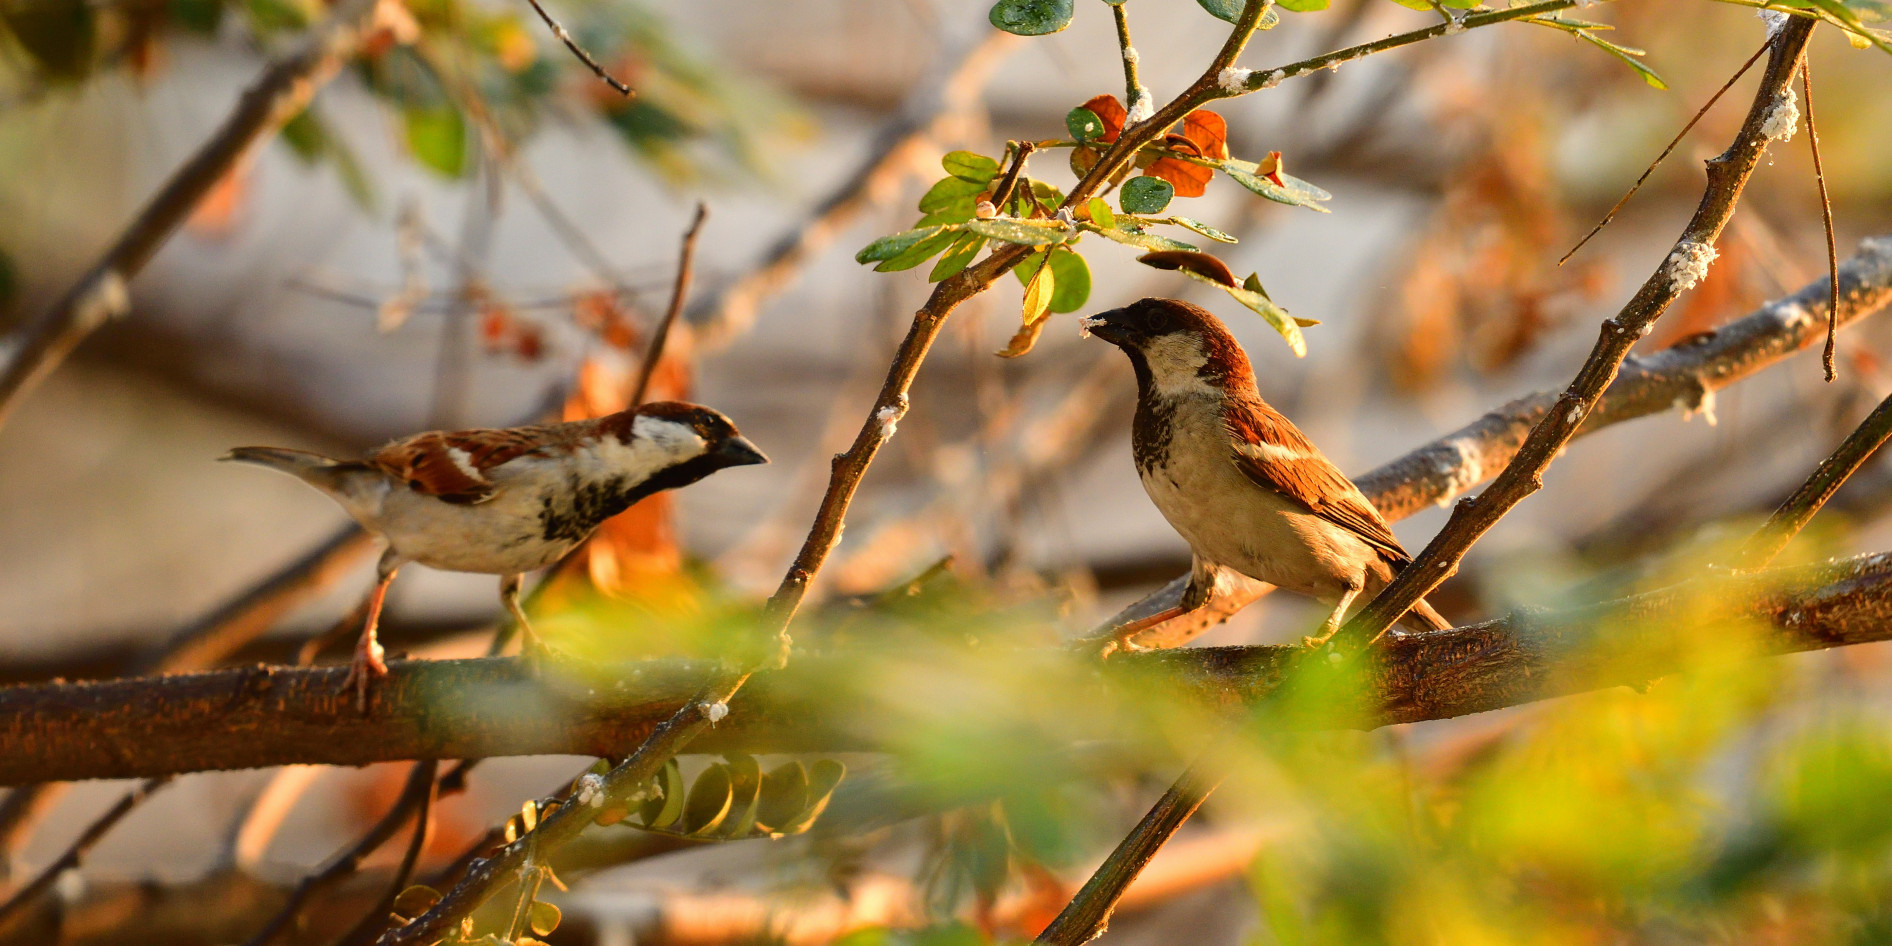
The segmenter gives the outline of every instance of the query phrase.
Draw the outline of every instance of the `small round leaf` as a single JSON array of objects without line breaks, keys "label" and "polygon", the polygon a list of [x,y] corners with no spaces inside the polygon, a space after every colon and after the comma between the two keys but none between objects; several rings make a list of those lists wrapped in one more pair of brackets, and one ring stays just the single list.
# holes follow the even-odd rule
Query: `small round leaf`
[{"label": "small round leaf", "polygon": [[1126,181],[1120,192],[1120,205],[1125,212],[1136,214],[1159,214],[1169,203],[1175,192],[1174,187],[1167,181],[1154,177],[1140,176]]},{"label": "small round leaf", "polygon": [[1074,0],[999,0],[991,7],[988,17],[990,23],[998,29],[1017,35],[1031,36],[1048,34],[1063,30],[1071,23],[1074,13]]}]

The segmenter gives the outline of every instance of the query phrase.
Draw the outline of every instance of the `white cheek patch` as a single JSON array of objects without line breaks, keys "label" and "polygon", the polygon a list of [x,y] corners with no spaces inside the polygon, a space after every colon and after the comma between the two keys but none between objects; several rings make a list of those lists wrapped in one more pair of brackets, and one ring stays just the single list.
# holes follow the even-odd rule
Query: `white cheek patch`
[{"label": "white cheek patch", "polygon": [[707,452],[707,444],[691,427],[663,419],[652,417],[637,417],[632,426],[633,439],[629,447],[646,455],[653,466],[666,466],[695,458]]},{"label": "white cheek patch", "polygon": [[1158,393],[1169,395],[1216,393],[1215,389],[1200,378],[1199,371],[1209,361],[1197,340],[1185,332],[1159,336],[1143,348],[1143,355],[1151,371],[1153,385]]}]

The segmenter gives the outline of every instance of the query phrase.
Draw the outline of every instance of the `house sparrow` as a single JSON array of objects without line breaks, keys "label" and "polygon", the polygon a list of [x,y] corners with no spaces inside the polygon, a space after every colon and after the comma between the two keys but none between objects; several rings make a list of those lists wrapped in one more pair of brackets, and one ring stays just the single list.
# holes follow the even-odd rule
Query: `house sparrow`
[{"label": "house sparrow", "polygon": [[256,463],[297,477],[337,501],[361,526],[387,542],[348,678],[364,708],[369,681],[388,672],[376,628],[387,589],[400,566],[411,561],[443,570],[500,575],[501,601],[535,647],[540,642],[518,603],[523,573],[550,566],[587,538],[603,521],[652,493],[688,485],[726,467],[766,463],[768,459],[718,411],[687,403],[658,401],[599,418],[538,426],[423,433],[392,442],[359,460],[339,460],[304,451],[265,447],[238,447],[221,459]]},{"label": "house sparrow", "polygon": [[[1214,315],[1179,300],[1150,298],[1082,320],[1082,330],[1121,348],[1130,360],[1140,389],[1133,425],[1133,454],[1144,489],[1158,509],[1192,547],[1192,578],[1180,604],[1113,632],[1118,645],[1137,632],[1198,609],[1209,602],[1216,565],[1333,605],[1317,635],[1305,640],[1311,646],[1325,642],[1340,628],[1350,606],[1364,592],[1370,600],[1410,559],[1370,500],[1290,422],[1261,399],[1247,355]],[[1422,600],[1401,621],[1414,629],[1442,629],[1452,626]]]}]

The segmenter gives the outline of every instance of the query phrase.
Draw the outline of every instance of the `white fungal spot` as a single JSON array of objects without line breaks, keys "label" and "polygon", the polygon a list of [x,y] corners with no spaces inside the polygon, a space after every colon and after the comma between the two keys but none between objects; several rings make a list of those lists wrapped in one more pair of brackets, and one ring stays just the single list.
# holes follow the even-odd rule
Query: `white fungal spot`
[{"label": "white fungal spot", "polygon": [[1133,46],[1126,45],[1122,49],[1122,57],[1125,62],[1132,65],[1139,63],[1140,59],[1139,55]]},{"label": "white fungal spot", "polygon": [[1221,69],[1217,76],[1218,87],[1225,92],[1234,93],[1243,92],[1254,70],[1232,66]]},{"label": "white fungal spot", "polygon": [[1139,84],[1134,91],[1127,109],[1126,121],[1130,123],[1138,123],[1149,120],[1154,114],[1153,96],[1146,86]]},{"label": "white fungal spot", "polygon": [[1441,459],[1436,466],[1436,471],[1446,479],[1444,490],[1435,503],[1442,507],[1448,505],[1455,496],[1470,489],[1483,479],[1482,460],[1475,443],[1463,438],[1456,438],[1446,443],[1455,452],[1452,460]]},{"label": "white fungal spot", "polygon": [[596,773],[588,773],[579,779],[576,794],[576,800],[581,804],[593,807],[602,807],[605,801],[604,780],[602,776]]},{"label": "white fungal spot", "polygon": [[1811,326],[1814,321],[1813,315],[1801,305],[1788,301],[1778,302],[1774,307],[1775,313],[1784,328],[1792,330],[1802,329]]},{"label": "white fungal spot", "polygon": [[1653,330],[1653,321],[1649,322],[1645,322],[1638,331],[1638,337],[1647,337]]},{"label": "white fungal spot", "polygon": [[700,702],[697,707],[712,724],[719,722],[729,714],[729,708],[725,702],[710,703],[706,702]]},{"label": "white fungal spot", "polygon": [[1583,408],[1581,404],[1571,406],[1569,411],[1566,413],[1565,420],[1567,424],[1576,424],[1581,418],[1583,414]]},{"label": "white fungal spot", "polygon": [[1767,33],[1770,39],[1780,31],[1786,24],[1789,18],[1789,14],[1776,10],[1761,9],[1757,11],[1757,16],[1763,20]]},{"label": "white fungal spot", "polygon": [[1466,30],[1465,18],[1470,11],[1455,11],[1446,10],[1445,14],[1448,20],[1443,31],[1443,35],[1454,35],[1462,33]]},{"label": "white fungal spot", "polygon": [[1277,69],[1268,74],[1259,88],[1266,89],[1275,87],[1289,75],[1284,69]]},{"label": "white fungal spot", "polygon": [[880,435],[883,440],[891,438],[897,430],[897,425],[900,418],[900,412],[895,408],[890,406],[882,408],[876,412],[875,418],[879,428]]},{"label": "white fungal spot", "polygon": [[111,320],[125,316],[130,311],[130,300],[126,281],[116,269],[109,269],[85,292],[74,308],[76,322],[81,326],[88,329],[96,328]]},{"label": "white fungal spot", "polygon": [[1763,116],[1760,130],[1765,139],[1783,142],[1790,141],[1797,129],[1799,118],[1796,96],[1791,86],[1785,86],[1778,93]]},{"label": "white fungal spot", "polygon": [[1718,251],[1710,244],[1690,240],[1679,243],[1665,261],[1663,271],[1677,291],[1692,289],[1706,276],[1710,265],[1718,256]]}]

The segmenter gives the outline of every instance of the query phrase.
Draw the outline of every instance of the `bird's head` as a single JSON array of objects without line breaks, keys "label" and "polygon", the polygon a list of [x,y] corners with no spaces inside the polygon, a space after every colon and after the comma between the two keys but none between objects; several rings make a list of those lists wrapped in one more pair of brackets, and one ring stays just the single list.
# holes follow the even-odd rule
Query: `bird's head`
[{"label": "bird's head", "polygon": [[1222,323],[1206,310],[1182,300],[1145,298],[1130,305],[1096,314],[1080,321],[1082,330],[1122,349],[1130,359],[1145,393],[1176,395],[1191,393],[1222,393],[1234,387],[1253,388],[1253,373],[1246,355]]},{"label": "bird's head", "polygon": [[646,403],[608,419],[605,426],[628,444],[637,444],[655,453],[657,462],[674,469],[687,468],[693,481],[723,468],[767,463],[768,459],[752,442],[742,435],[726,416],[710,408],[685,402],[665,401]]}]

